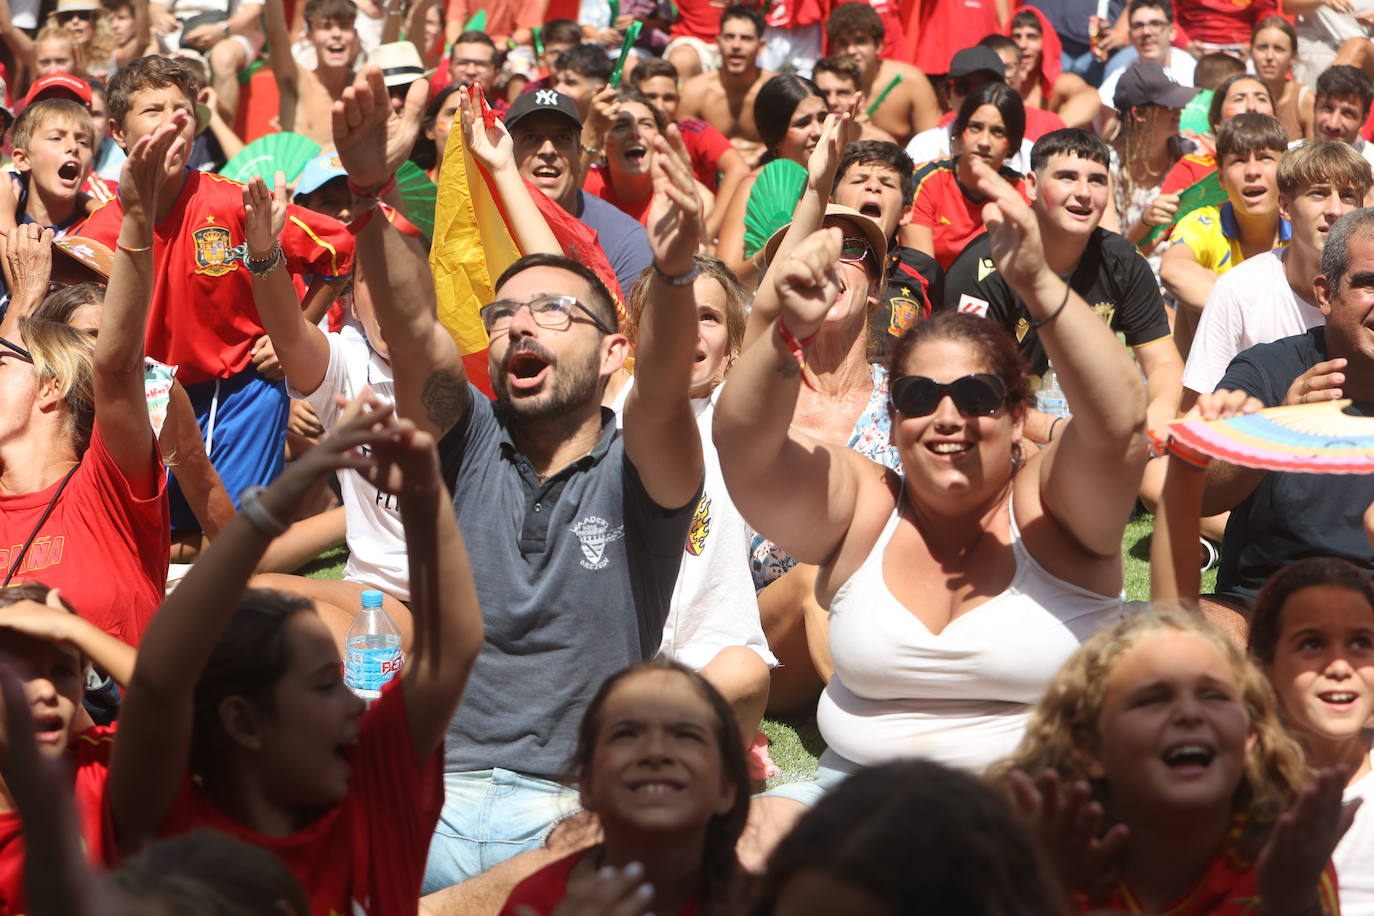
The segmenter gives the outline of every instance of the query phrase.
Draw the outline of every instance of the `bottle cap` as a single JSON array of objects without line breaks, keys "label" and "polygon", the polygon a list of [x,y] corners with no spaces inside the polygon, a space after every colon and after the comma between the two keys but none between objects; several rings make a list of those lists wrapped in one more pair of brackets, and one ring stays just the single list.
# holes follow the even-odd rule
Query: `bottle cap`
[{"label": "bottle cap", "polygon": [[383,594],[380,590],[372,589],[368,589],[361,592],[361,603],[363,608],[381,608],[383,605]]}]

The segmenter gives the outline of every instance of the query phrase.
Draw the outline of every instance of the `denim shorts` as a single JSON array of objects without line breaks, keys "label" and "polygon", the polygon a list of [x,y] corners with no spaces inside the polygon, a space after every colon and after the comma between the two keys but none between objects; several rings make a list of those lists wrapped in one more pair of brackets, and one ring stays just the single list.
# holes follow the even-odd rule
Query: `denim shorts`
[{"label": "denim shorts", "polygon": [[444,774],[445,801],[430,847],[422,893],[427,895],[477,875],[525,851],[540,848],[556,823],[580,810],[577,792],[556,782],[497,768]]},{"label": "denim shorts", "polygon": [[823,796],[836,787],[856,771],[861,769],[861,765],[847,759],[827,748],[818,761],[816,772],[812,780],[786,784],[755,796],[755,798],[785,798],[802,804],[809,808],[814,806]]}]

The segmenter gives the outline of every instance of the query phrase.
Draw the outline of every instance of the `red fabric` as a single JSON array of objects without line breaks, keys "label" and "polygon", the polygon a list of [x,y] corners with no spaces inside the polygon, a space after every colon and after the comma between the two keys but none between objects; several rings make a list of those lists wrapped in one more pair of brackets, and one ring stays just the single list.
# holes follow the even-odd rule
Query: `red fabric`
[{"label": "red fabric", "polygon": [[1254,25],[1263,18],[1277,13],[1277,0],[1175,0],[1174,6],[1178,23],[1195,41],[1224,45],[1240,45],[1249,43]]},{"label": "red fabric", "polygon": [[[93,726],[72,739],[69,751],[73,780],[72,786],[79,830],[88,861],[97,866],[104,864],[110,852],[104,818],[106,785],[115,727]],[[0,914],[22,914],[27,912],[23,880],[25,849],[22,821],[17,811],[0,813]]]},{"label": "red fabric", "polygon": [[[1044,135],[1055,130],[1061,129],[1067,126],[1058,115],[1040,108],[1032,106],[1025,106],[1026,123],[1024,137],[1033,143]],[[937,124],[942,127],[951,124],[956,116],[956,112],[947,112]]]},{"label": "red fabric", "polygon": [[[975,200],[966,194],[957,181],[954,157],[931,162],[918,168],[915,174],[916,189],[911,211],[913,224],[929,227],[933,233],[935,258],[946,271],[972,239],[985,232],[981,210],[986,200]],[[1003,177],[1012,182],[1024,199],[1026,195],[1023,179],[1005,166],[1002,171]]]},{"label": "red fabric", "polygon": [[1000,32],[1002,28],[993,0],[960,0],[960,2],[930,2],[919,5],[919,20],[909,13],[902,14],[907,35],[916,34],[915,65],[927,74],[943,74],[948,72],[952,56],[960,50],[974,46],[986,35]]},{"label": "red fabric", "polygon": [[1046,16],[1036,7],[1021,4],[1013,12],[1004,33],[1010,36],[1011,32],[1010,22],[1021,10],[1028,10],[1035,15],[1041,26],[1042,32],[1042,50],[1040,67],[1041,87],[1045,102],[1048,103],[1055,83],[1062,73],[1062,44],[1054,28]]},{"label": "red fabric", "polygon": [[421,762],[414,759],[401,677],[383,689],[383,695],[363,717],[359,742],[349,754],[352,767],[347,797],[301,831],[286,837],[262,836],[230,818],[189,775],[160,828],[160,837],[177,836],[199,828],[211,828],[274,853],[285,863],[306,890],[313,916],[360,913],[369,916],[415,916],[429,843],[443,803],[442,748]]},{"label": "red fabric", "polygon": [[[243,185],[222,176],[192,170],[172,210],[155,226],[155,277],[145,346],[148,357],[179,367],[178,377],[186,386],[235,375],[250,365],[252,342],[264,333],[253,299],[251,279],[234,249],[244,244]],[[355,241],[341,222],[292,204],[281,241],[291,273],[336,278],[351,273]],[[122,206],[117,199],[102,206],[71,233],[96,239],[114,249],[123,217]]]},{"label": "red fabric", "polygon": [[[108,452],[96,427],[86,453],[25,556],[11,584],[33,580],[59,589],[83,618],[135,647],[164,596],[169,555],[170,528],[164,468],[155,443],[151,443],[146,472],[141,480],[126,479]],[[10,565],[53,498],[60,481],[42,490],[23,494],[0,494],[0,578],[8,574]]]},{"label": "red fabric", "polygon": [[563,248],[566,256],[576,259],[593,270],[616,299],[617,311],[623,324],[626,319],[623,301],[623,294],[616,274],[600,245],[596,232],[564,209],[527,181],[526,185],[541,213]]},{"label": "red fabric", "polygon": [[652,199],[652,194],[637,202],[627,201],[617,196],[610,184],[607,166],[597,164],[588,170],[583,186],[583,190],[612,204],[647,227],[648,214]]},{"label": "red fabric", "polygon": [[1363,137],[1367,140],[1374,139],[1374,106],[1372,106],[1370,114],[1360,132]]},{"label": "red fabric", "polygon": [[1210,155],[1189,154],[1180,159],[1166,175],[1160,190],[1160,194],[1171,194],[1182,190],[1214,172],[1217,168],[1215,158]]},{"label": "red fabric", "polygon": [[[518,916],[517,907],[528,907],[540,916],[549,916],[563,900],[567,892],[567,885],[571,871],[591,850],[582,850],[546,866],[514,886],[498,916]],[[699,910],[699,900],[693,899],[676,911],[676,916],[696,916]]]},{"label": "red fabric", "polygon": [[[1160,916],[1253,916],[1260,910],[1256,871],[1252,865],[1229,853],[1224,853],[1215,859],[1199,881],[1191,890],[1161,912]],[[1080,912],[1142,913],[1142,907],[1128,888],[1119,883],[1108,896],[1089,898],[1081,894],[1075,895],[1075,902]],[[1334,916],[1340,912],[1337,900],[1337,876],[1333,865],[1328,862],[1319,885],[1319,908],[1323,916]]]},{"label": "red fabric", "polygon": [[104,178],[94,172],[90,172],[80,187],[80,191],[95,200],[103,203],[116,197],[118,192],[118,183]]},{"label": "red fabric", "polygon": [[678,0],[675,4],[679,17],[670,30],[670,37],[694,37],[713,45],[720,31],[720,16],[724,7],[711,0]]},{"label": "red fabric", "polygon": [[[832,4],[829,0],[777,0],[770,4],[765,4],[765,21],[770,28],[787,29],[813,25],[823,22],[827,17]],[[898,59],[906,60],[904,48],[903,53]]]},{"label": "red fabric", "polygon": [[710,124],[695,118],[684,118],[677,122],[682,139],[691,159],[695,177],[713,193],[718,190],[719,159],[734,147],[722,132]]}]

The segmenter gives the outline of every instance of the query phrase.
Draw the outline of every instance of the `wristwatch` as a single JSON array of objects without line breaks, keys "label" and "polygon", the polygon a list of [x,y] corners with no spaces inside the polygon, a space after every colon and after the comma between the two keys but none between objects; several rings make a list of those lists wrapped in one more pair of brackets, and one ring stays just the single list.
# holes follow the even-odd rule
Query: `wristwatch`
[{"label": "wristwatch", "polygon": [[250,485],[242,490],[239,495],[240,513],[258,533],[268,538],[275,538],[286,532],[289,526],[271,513],[259,500],[267,488],[261,485]]},{"label": "wristwatch", "polygon": [[690,269],[685,273],[675,276],[669,275],[660,268],[656,262],[653,265],[655,273],[661,280],[671,286],[678,287],[690,286],[700,274],[700,266],[694,261]]}]

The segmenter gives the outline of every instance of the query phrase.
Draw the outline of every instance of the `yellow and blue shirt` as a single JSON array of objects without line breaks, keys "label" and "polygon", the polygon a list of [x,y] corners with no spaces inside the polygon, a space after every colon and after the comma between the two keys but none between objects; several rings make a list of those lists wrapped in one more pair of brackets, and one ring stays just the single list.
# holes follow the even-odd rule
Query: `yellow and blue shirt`
[{"label": "yellow and blue shirt", "polygon": [[[1187,243],[1198,263],[1220,275],[1225,273],[1246,259],[1241,247],[1240,230],[1231,202],[1227,201],[1219,206],[1205,206],[1192,211],[1178,221],[1172,233],[1173,244]],[[1288,221],[1280,218],[1278,247],[1287,246],[1291,237],[1291,226]]]}]

